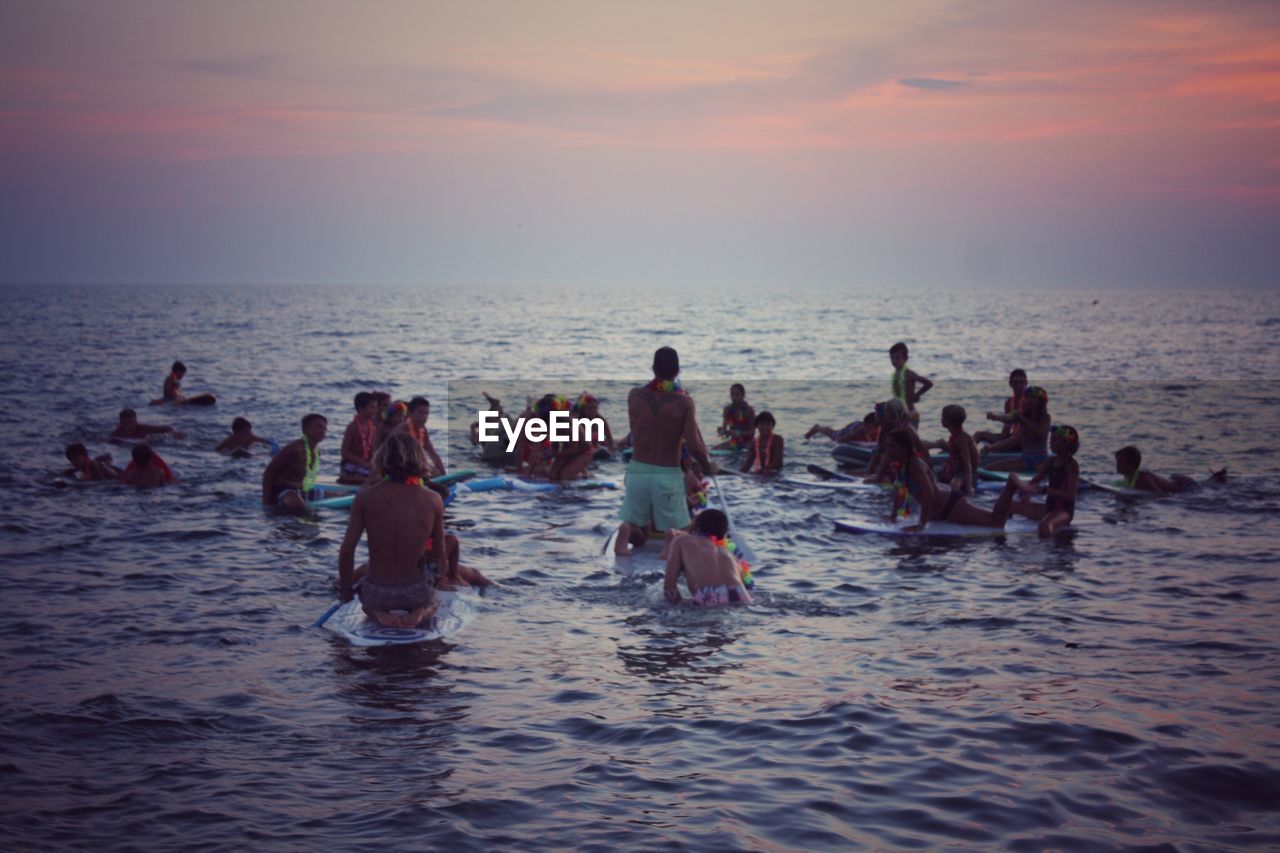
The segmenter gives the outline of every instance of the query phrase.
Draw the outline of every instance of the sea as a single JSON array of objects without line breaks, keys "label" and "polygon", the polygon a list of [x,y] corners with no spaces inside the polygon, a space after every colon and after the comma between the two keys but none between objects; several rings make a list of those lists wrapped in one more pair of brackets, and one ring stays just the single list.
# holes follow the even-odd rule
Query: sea
[{"label": "sea", "polygon": [[[0,288],[0,484],[8,498],[0,506],[0,836],[6,849],[183,850],[835,849],[1196,850],[1280,848],[1280,293],[1223,291],[1039,290],[548,290],[299,286],[13,285]],[[756,555],[754,605],[706,611],[667,605],[658,579],[620,577],[601,550],[616,524],[622,490],[464,493],[448,510],[465,561],[496,581],[461,631],[436,643],[359,649],[314,622],[331,604],[344,511],[279,516],[260,505],[263,456],[230,460],[212,450],[238,415],[283,444],[309,411],[330,418],[321,471],[332,476],[355,392],[374,388],[432,399],[431,434],[451,467],[491,476],[467,433],[487,390],[517,410],[527,395],[597,393],[614,433],[627,433],[626,388],[646,380],[655,347],[675,346],[705,434],[712,440],[732,382],[742,382],[755,409],[773,411],[786,444],[785,479],[813,480],[808,464],[834,468],[829,439],[803,440],[813,423],[844,426],[890,395],[888,347],[907,342],[913,369],[935,383],[920,405],[923,436],[941,439],[940,407],[961,402],[974,430],[1005,400],[1008,370],[1020,366],[1049,393],[1052,417],[1080,430],[1079,466],[1088,480],[1114,480],[1113,451],[1134,443],[1157,474],[1229,472],[1228,483],[1173,497],[1136,500],[1082,490],[1073,527],[1054,538],[907,539],[839,532],[833,521],[883,516],[889,498],[725,474],[716,481],[737,533]],[[185,435],[156,445],[180,481],[155,491],[60,482],[68,442],[128,458],[106,439],[123,407]],[[188,364],[184,391],[218,395],[212,408],[149,407],[175,358]],[[621,484],[626,468],[620,458],[599,462],[591,476]]]}]

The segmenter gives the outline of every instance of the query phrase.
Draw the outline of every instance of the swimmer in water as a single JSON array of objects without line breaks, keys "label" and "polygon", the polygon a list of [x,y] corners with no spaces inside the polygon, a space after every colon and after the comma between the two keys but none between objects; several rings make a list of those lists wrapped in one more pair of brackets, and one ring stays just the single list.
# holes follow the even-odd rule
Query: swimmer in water
[{"label": "swimmer in water", "polygon": [[[1201,488],[1201,484],[1187,475],[1177,474],[1167,478],[1142,469],[1142,453],[1136,446],[1130,445],[1122,448],[1114,453],[1116,472],[1124,478],[1123,485],[1127,488],[1161,494],[1171,494]],[[1223,468],[1210,474],[1207,482],[1222,483],[1227,481],[1227,469]]]},{"label": "swimmer in water", "polygon": [[152,488],[167,485],[175,481],[175,478],[166,462],[148,446],[143,443],[133,447],[131,454],[131,462],[120,475],[121,482],[140,488]]},{"label": "swimmer in water", "polygon": [[127,442],[144,441],[151,436],[162,435],[169,435],[175,438],[182,438],[184,434],[167,425],[152,425],[140,423],[137,418],[136,411],[130,408],[126,408],[119,413],[118,423],[110,435],[109,440],[116,442]]},{"label": "swimmer in water", "polygon": [[784,442],[782,437],[774,432],[776,421],[771,412],[763,411],[756,416],[754,423],[754,435],[748,447],[747,457],[742,468],[742,473],[773,474],[781,471],[784,459]]},{"label": "swimmer in water", "polygon": [[235,455],[248,455],[253,445],[258,444],[270,446],[271,442],[267,439],[255,435],[252,430],[252,425],[246,418],[238,417],[233,420],[231,427],[231,434],[220,442],[215,449],[217,452],[228,453]]},{"label": "swimmer in water", "polygon": [[80,443],[69,444],[65,449],[65,456],[73,467],[63,473],[67,476],[72,476],[81,481],[119,480],[121,472],[111,464],[112,458],[111,453],[104,453],[92,458],[84,445]]},{"label": "swimmer in water", "polygon": [[752,599],[744,584],[745,565],[727,549],[728,521],[724,513],[716,509],[705,509],[694,518],[692,533],[679,532],[671,539],[664,578],[664,595],[669,603],[678,604],[682,600],[677,582],[682,574],[690,596],[690,603],[696,606],[715,606],[733,604],[751,604]]},{"label": "swimmer in water", "polygon": [[731,402],[723,408],[722,423],[717,432],[720,436],[729,439],[716,447],[719,449],[741,450],[749,445],[754,431],[755,414],[753,407],[747,402],[745,386],[735,382],[730,389]]}]

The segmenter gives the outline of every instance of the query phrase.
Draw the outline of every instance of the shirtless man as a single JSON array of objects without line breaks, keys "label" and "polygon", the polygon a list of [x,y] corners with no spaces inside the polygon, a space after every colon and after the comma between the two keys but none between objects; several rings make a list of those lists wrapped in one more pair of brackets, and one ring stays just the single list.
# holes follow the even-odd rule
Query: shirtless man
[{"label": "shirtless man", "polygon": [[168,434],[176,438],[182,438],[184,434],[167,425],[151,425],[140,423],[135,410],[128,408],[119,412],[118,423],[109,437],[109,441],[139,441],[144,440],[153,435]]},{"label": "shirtless man", "polygon": [[728,518],[722,511],[706,508],[695,518],[693,535],[676,535],[671,542],[664,580],[664,595],[671,604],[679,603],[681,598],[678,588],[678,577],[683,574],[694,605],[709,606],[737,603],[750,604],[752,600],[742,581],[742,570],[736,558],[718,544],[724,540],[728,531]]},{"label": "shirtless man", "polygon": [[442,475],[446,472],[444,463],[434,448],[427,430],[426,425],[429,416],[430,404],[426,398],[420,397],[415,397],[408,403],[408,416],[402,428],[416,439],[425,453],[430,465],[427,475],[433,477]]},{"label": "shirtless man", "polygon": [[294,512],[306,509],[306,501],[314,489],[318,471],[318,444],[326,437],[327,419],[319,414],[312,413],[305,416],[301,421],[302,437],[286,445],[273,458],[263,472],[263,504]]},{"label": "shirtless man", "polygon": [[[407,431],[390,435],[376,453],[375,463],[387,479],[358,493],[352,506],[348,528],[339,553],[339,597],[344,603],[352,599],[357,578],[362,608],[373,619],[385,627],[414,628],[433,616],[438,606],[435,594],[437,566],[448,565],[444,524],[444,505],[437,494],[420,486],[428,465],[422,447]],[[355,549],[367,529],[369,562],[354,570]]]},{"label": "shirtless man", "polygon": [[377,401],[373,394],[365,391],[355,394],[354,403],[355,415],[345,430],[341,447],[341,460],[338,482],[356,484],[365,482],[371,475],[372,461],[378,432],[377,415]]},{"label": "shirtless man", "polygon": [[680,454],[682,441],[703,470],[713,475],[720,470],[710,460],[697,423],[694,402],[678,384],[679,361],[677,352],[668,346],[655,351],[653,366],[654,379],[648,384],[631,389],[627,398],[633,448],[633,456],[625,478],[625,493],[614,553],[625,556],[646,541],[650,526],[670,539],[674,530],[685,528],[690,521]]}]

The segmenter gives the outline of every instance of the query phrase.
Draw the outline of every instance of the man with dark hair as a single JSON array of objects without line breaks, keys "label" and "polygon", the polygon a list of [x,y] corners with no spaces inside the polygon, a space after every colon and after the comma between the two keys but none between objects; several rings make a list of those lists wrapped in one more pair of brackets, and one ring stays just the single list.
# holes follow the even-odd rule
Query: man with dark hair
[{"label": "man with dark hair", "polygon": [[684,473],[680,464],[682,443],[704,470],[714,475],[719,470],[710,460],[697,423],[694,401],[682,389],[677,378],[680,368],[678,354],[671,347],[662,347],[655,352],[653,362],[654,379],[645,385],[633,388],[628,395],[628,408],[634,454],[626,475],[624,501],[620,514],[621,523],[615,545],[615,554],[624,555],[645,542],[650,528],[671,538],[673,531],[686,527],[690,521],[686,500]]},{"label": "man with dark hair", "polygon": [[418,396],[411,399],[408,405],[408,415],[402,429],[410,434],[421,446],[429,462],[428,476],[433,477],[442,475],[446,473],[445,465],[432,444],[426,425],[429,414],[430,404],[426,398]]},{"label": "man with dark hair", "polygon": [[338,481],[344,483],[362,483],[370,476],[378,431],[377,416],[377,400],[372,393],[361,391],[354,396],[355,415],[346,428],[340,450],[341,457]]},{"label": "man with dark hair", "polygon": [[301,421],[302,437],[286,445],[273,458],[263,472],[263,504],[294,512],[305,509],[307,500],[311,498],[314,490],[319,467],[317,445],[326,437],[327,419],[322,415],[313,413],[305,416]]}]

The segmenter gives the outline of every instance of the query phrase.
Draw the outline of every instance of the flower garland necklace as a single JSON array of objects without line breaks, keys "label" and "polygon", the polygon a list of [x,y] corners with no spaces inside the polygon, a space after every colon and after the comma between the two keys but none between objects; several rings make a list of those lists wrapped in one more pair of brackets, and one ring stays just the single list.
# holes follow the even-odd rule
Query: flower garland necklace
[{"label": "flower garland necklace", "polygon": [[686,393],[678,379],[663,379],[655,378],[646,385],[648,389],[657,393],[665,393],[684,394]]},{"label": "flower garland necklace", "polygon": [[743,586],[749,589],[754,586],[754,580],[747,561],[737,554],[737,547],[729,535],[718,537],[708,535],[707,537],[715,546],[731,556],[740,567],[741,579]]}]

